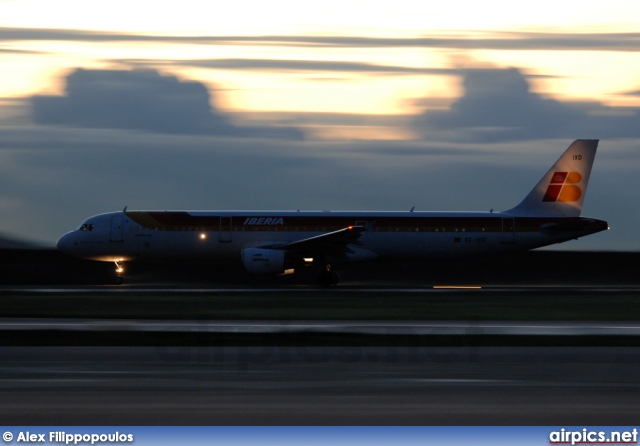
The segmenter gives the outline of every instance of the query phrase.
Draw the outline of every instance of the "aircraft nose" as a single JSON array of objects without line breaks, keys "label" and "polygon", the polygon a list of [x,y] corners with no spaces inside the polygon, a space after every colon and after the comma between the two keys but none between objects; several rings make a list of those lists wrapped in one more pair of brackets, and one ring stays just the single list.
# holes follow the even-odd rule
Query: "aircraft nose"
[{"label": "aircraft nose", "polygon": [[64,253],[68,253],[72,252],[73,248],[74,247],[76,243],[74,241],[71,233],[67,233],[61,237],[60,238],[57,242],[57,249]]}]

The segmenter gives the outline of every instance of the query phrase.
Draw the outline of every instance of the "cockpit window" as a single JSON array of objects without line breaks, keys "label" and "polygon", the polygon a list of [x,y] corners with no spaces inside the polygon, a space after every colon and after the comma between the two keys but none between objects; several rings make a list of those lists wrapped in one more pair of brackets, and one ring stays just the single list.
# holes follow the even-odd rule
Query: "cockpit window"
[{"label": "cockpit window", "polygon": [[79,227],[80,232],[81,231],[93,231],[94,229],[94,225],[92,224],[85,224],[87,223],[83,224]]}]

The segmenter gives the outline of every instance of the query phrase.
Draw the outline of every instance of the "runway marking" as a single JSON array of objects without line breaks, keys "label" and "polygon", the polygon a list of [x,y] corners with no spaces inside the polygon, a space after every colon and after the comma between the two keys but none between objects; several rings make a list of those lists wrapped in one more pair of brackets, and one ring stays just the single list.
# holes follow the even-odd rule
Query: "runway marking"
[{"label": "runway marking", "polygon": [[547,286],[525,285],[512,286],[494,285],[487,286],[477,285],[436,285],[429,287],[420,288],[400,287],[337,287],[328,289],[311,287],[305,288],[181,288],[155,287],[118,287],[114,286],[96,287],[62,287],[58,288],[46,287],[0,287],[0,294],[9,293],[30,293],[58,295],[63,294],[148,294],[152,293],[173,294],[219,294],[224,293],[235,294],[254,293],[258,294],[301,293],[317,294],[322,293],[386,293],[390,292],[399,293],[436,293],[449,290],[479,290],[483,292],[496,293],[533,291],[552,292],[574,292],[581,291],[590,292],[619,293],[640,292],[640,286]]},{"label": "runway marking", "polygon": [[361,322],[357,321],[307,321],[295,320],[284,323],[276,321],[207,321],[143,320],[128,319],[114,320],[86,319],[16,319],[6,318],[0,320],[0,331],[18,331],[60,330],[86,332],[120,331],[124,332],[219,333],[293,333],[300,332],[362,334],[431,336],[435,335],[448,336],[496,335],[501,336],[533,336],[537,335],[558,336],[612,336],[640,336],[640,323],[604,323],[579,322],[537,323],[525,322],[521,323],[485,321],[470,322],[460,321],[448,321],[432,322],[408,321],[404,322],[392,321]]}]

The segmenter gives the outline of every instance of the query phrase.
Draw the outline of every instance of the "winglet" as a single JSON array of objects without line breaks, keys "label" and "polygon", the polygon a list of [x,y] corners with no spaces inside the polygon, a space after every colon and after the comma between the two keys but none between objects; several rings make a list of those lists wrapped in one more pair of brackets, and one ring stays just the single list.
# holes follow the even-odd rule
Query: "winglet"
[{"label": "winglet", "polygon": [[535,187],[520,204],[504,213],[516,215],[534,215],[576,217],[580,215],[595,155],[599,140],[575,140]]}]

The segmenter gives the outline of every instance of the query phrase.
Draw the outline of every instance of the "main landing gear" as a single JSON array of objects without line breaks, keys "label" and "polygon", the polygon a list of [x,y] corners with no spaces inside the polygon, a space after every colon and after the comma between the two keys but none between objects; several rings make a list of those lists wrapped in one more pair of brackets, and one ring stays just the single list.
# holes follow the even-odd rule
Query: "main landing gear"
[{"label": "main landing gear", "polygon": [[114,262],[116,267],[115,273],[116,275],[115,280],[115,284],[120,285],[124,284],[124,276],[125,270],[123,266],[117,262]]},{"label": "main landing gear", "polygon": [[328,287],[337,285],[339,282],[339,277],[337,273],[332,269],[330,264],[327,264],[325,270],[321,272],[318,278],[318,282],[321,287]]}]

